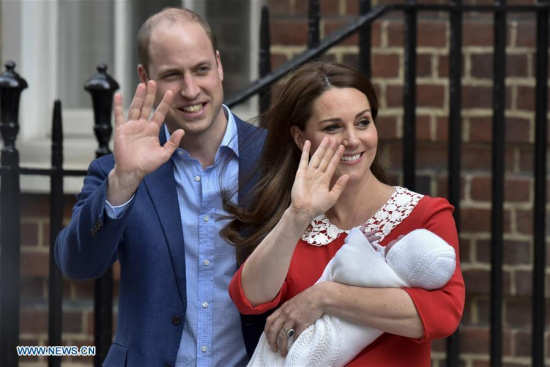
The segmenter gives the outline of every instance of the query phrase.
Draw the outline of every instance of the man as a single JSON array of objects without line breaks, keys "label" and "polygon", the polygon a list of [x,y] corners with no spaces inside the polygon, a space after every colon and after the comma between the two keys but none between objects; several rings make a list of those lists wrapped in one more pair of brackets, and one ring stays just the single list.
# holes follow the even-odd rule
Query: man
[{"label": "man", "polygon": [[223,104],[223,68],[211,29],[197,14],[185,9],[168,8],[149,18],[143,25],[138,35],[140,62],[138,73],[142,83],[138,87],[125,121],[121,95],[116,95],[114,101],[115,117],[114,154],[92,161],[70,223],[57,238],[55,252],[57,262],[64,273],[71,278],[86,279],[98,277],[118,259],[121,268],[119,312],[116,337],[104,362],[104,366],[237,366],[246,364],[263,329],[263,323],[242,319],[229,297],[227,287],[237,267],[234,249],[217,234],[225,222],[221,220],[223,202],[221,190],[233,194],[232,200],[241,203],[253,182],[246,180],[254,170],[263,142],[263,131],[238,119]]}]

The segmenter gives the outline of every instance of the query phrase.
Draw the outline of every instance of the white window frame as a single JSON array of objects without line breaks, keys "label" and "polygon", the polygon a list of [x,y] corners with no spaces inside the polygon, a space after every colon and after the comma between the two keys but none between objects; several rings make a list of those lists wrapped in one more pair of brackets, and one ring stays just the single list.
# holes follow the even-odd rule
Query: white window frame
[{"label": "white window frame", "polygon": [[[15,70],[30,86],[21,93],[19,120],[20,128],[15,145],[19,151],[21,167],[46,168],[51,167],[51,142],[50,138],[53,104],[59,95],[58,75],[60,71],[57,53],[59,39],[58,12],[60,0],[38,1],[14,0],[1,2],[2,65],[10,59],[16,62]],[[86,169],[94,157],[97,144],[93,131],[93,111],[89,109],[73,109],[63,108],[62,113],[64,125],[64,169]],[[130,65],[131,56],[125,48],[135,35],[130,34],[128,10],[132,0],[116,0],[114,4],[115,13],[114,62],[107,71],[120,84],[120,91],[128,103],[136,87],[130,85],[133,73],[137,72],[137,65]],[[250,58],[250,65],[258,66],[259,29],[262,5],[268,0],[250,0],[250,29],[256,30],[251,33]],[[49,178],[45,176],[21,176],[21,191],[42,193],[49,192]],[[245,120],[255,117],[258,113],[256,97],[251,102],[235,107],[234,112]],[[82,185],[82,177],[66,177],[65,182],[65,193],[78,193]],[[182,5],[201,13],[204,0],[182,0]],[[255,80],[258,76],[257,67],[250,67],[250,79]],[[91,70],[88,78],[95,74],[96,70]],[[83,88],[82,84],[73,88]]]}]

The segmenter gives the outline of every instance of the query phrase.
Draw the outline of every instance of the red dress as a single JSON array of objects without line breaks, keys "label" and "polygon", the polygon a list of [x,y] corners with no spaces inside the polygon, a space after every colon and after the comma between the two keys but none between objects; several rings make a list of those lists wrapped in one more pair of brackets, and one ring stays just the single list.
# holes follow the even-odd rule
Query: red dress
[{"label": "red dress", "polygon": [[[457,255],[457,264],[455,272],[448,283],[442,288],[430,291],[419,288],[405,288],[415,305],[424,326],[424,334],[420,340],[384,333],[350,362],[348,366],[431,366],[431,340],[450,336],[459,325],[463,310],[465,294],[464,283],[459,263],[458,238],[452,213],[453,207],[444,199],[420,195],[400,187],[396,187],[396,191],[384,206],[371,218],[366,222],[367,231],[376,229],[382,232],[383,237],[379,243],[384,246],[390,241],[419,228],[425,228],[436,234],[454,247]],[[268,303],[252,307],[246,298],[241,286],[241,278],[242,266],[234,276],[229,287],[229,292],[239,311],[245,314],[258,314],[274,308],[285,302],[312,285],[318,280],[327,264],[343,244],[347,233],[330,224],[324,215],[317,218],[299,241],[294,252],[286,279],[275,299]]]}]

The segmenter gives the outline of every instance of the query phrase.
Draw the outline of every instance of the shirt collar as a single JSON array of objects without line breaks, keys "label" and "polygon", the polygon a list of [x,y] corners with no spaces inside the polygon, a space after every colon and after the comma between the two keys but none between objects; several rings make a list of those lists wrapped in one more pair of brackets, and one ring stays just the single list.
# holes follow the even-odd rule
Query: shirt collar
[{"label": "shirt collar", "polygon": [[231,111],[226,105],[222,105],[228,121],[226,130],[224,136],[220,145],[220,147],[227,147],[232,150],[237,157],[239,156],[238,149],[238,139],[237,128],[235,118]]},{"label": "shirt collar", "polygon": [[[222,141],[218,150],[218,155],[222,147],[229,148],[237,157],[239,156],[238,149],[238,139],[237,128],[235,118],[231,111],[226,105],[222,104],[223,109],[228,121],[226,129]],[[167,141],[169,140],[171,135],[165,123],[164,128],[167,139]],[[176,149],[181,149],[180,147]]]}]

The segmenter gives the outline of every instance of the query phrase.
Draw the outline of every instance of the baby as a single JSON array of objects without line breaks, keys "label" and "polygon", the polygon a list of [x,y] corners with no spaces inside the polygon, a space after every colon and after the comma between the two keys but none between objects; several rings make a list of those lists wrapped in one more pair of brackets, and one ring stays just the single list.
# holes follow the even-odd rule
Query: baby
[{"label": "baby", "polygon": [[[370,244],[376,237],[371,233],[364,234],[357,228],[353,228],[346,239],[345,243],[328,264],[318,282],[331,281],[362,287],[417,287],[429,290],[440,288],[448,282],[454,272],[456,264],[456,255],[453,248],[437,235],[425,229],[418,229],[411,232],[397,240],[391,241],[385,248],[377,244]],[[369,344],[380,336],[383,332],[370,327],[355,324],[325,313],[320,319],[306,329],[292,345],[286,358],[271,350],[264,332],[248,366],[263,366],[267,367],[284,366],[343,366],[350,361]]]}]

